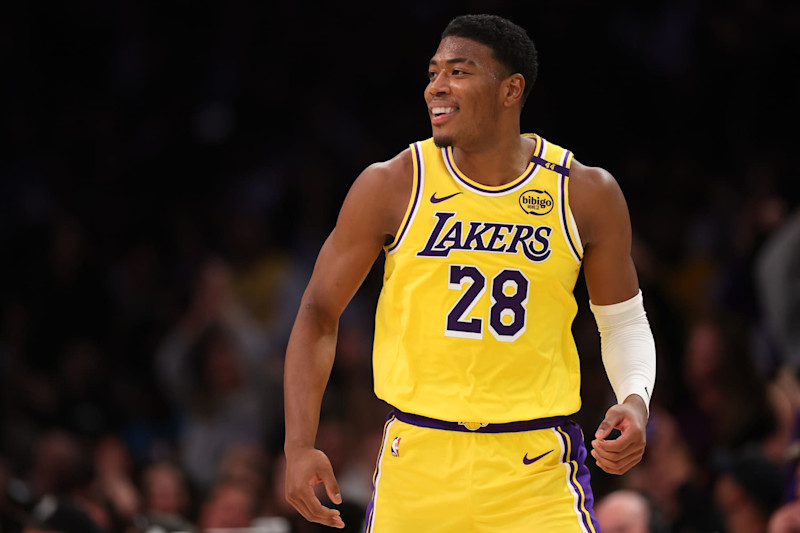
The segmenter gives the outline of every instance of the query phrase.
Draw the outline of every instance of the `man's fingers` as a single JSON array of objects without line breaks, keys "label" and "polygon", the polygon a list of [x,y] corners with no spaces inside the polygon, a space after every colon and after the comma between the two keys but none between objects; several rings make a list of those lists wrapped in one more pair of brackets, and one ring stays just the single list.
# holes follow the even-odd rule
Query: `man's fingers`
[{"label": "man's fingers", "polygon": [[629,449],[643,450],[646,444],[646,441],[643,436],[637,437],[636,435],[622,433],[624,434],[617,439],[613,440],[607,440],[597,439],[592,441],[592,448],[600,450],[610,453],[623,453]]},{"label": "man's fingers", "polygon": [[608,441],[597,439],[591,442],[593,448],[604,452],[613,453],[618,453],[623,450],[627,447],[624,442],[620,442],[619,439],[612,441]]},{"label": "man's fingers", "polygon": [[611,441],[599,439],[592,441],[592,446],[594,449],[601,450],[608,453],[619,453],[624,451],[630,447],[631,443],[626,440],[621,438]]},{"label": "man's fingers", "polygon": [[333,527],[343,528],[344,524],[340,516],[340,512],[335,509],[331,509],[323,506],[317,502],[319,504],[310,512],[309,516],[305,516],[306,519],[310,521],[319,523]]},{"label": "man's fingers", "polygon": [[338,483],[332,471],[326,471],[321,473],[321,478],[328,496],[333,503],[338,505],[342,503],[342,499]]},{"label": "man's fingers", "polygon": [[297,494],[287,498],[290,502],[306,520],[319,523],[333,527],[343,528],[344,524],[340,516],[340,511],[323,506],[311,489],[299,496]]},{"label": "man's fingers", "polygon": [[642,456],[636,454],[616,459],[610,459],[597,455],[593,452],[597,466],[609,473],[616,474],[622,474],[640,462]]},{"label": "man's fingers", "polygon": [[619,412],[613,406],[606,414],[605,418],[599,425],[595,435],[596,439],[605,439],[611,432],[623,419],[623,414]]},{"label": "man's fingers", "polygon": [[592,442],[593,456],[597,455],[602,458],[613,461],[622,461],[630,457],[642,456],[645,449],[645,441],[635,442],[628,441],[628,442],[596,440]]},{"label": "man's fingers", "polygon": [[613,425],[612,425],[605,419],[599,426],[594,436],[598,439],[603,439],[610,434],[611,430],[613,429]]},{"label": "man's fingers", "polygon": [[[626,402],[609,408],[604,419],[598,427],[593,441],[591,454],[595,459],[598,466],[606,472],[614,474],[622,474],[640,462],[644,453],[646,442],[646,417],[642,418],[632,406]],[[611,436],[612,432],[620,434],[615,438]]]},{"label": "man's fingers", "polygon": [[626,462],[631,459],[643,457],[644,448],[630,448],[619,452],[609,452],[604,450],[594,449],[592,451],[592,456],[596,459],[601,459],[606,461],[619,463]]},{"label": "man's fingers", "polygon": [[613,441],[599,440],[592,441],[592,449],[591,454],[595,459],[598,466],[606,472],[616,474],[622,474],[639,462],[643,455],[645,448],[645,443],[643,439],[639,442],[629,436],[624,439],[624,435],[618,439]]},{"label": "man's fingers", "polygon": [[315,489],[322,483],[331,501],[335,504],[340,504],[342,500],[337,482],[328,458],[319,450],[311,450],[307,453],[294,457],[293,461],[287,465],[286,494],[287,501],[307,520],[342,529],[344,525],[338,510],[327,507],[322,504]]},{"label": "man's fingers", "polygon": [[613,448],[605,446],[603,441],[594,441],[592,444],[593,451],[596,451],[602,456],[609,459],[614,459],[622,457],[630,453],[630,447],[618,448]]},{"label": "man's fingers", "polygon": [[601,469],[610,474],[623,474],[640,462],[641,456],[637,454],[620,460],[611,461],[597,455],[596,451],[592,450],[592,455],[595,457],[596,463]]}]

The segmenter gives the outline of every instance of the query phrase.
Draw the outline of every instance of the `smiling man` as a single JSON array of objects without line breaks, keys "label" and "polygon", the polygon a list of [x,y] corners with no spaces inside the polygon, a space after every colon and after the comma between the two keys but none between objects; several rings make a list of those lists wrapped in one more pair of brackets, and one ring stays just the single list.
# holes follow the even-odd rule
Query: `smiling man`
[{"label": "smiling man", "polygon": [[[582,431],[569,417],[580,409],[580,363],[570,327],[578,309],[573,292],[581,266],[602,340],[603,360],[618,401],[597,426],[591,454],[606,472],[622,474],[639,462],[644,451],[648,406],[655,379],[655,349],[630,253],[631,229],[626,203],[617,183],[607,171],[576,162],[571,152],[535,134],[520,134],[520,113],[537,75],[536,47],[524,30],[506,19],[488,15],[466,15],[450,22],[428,67],[429,82],[424,92],[433,132],[433,138],[417,142],[391,160],[372,165],[357,178],[345,200],[334,230],[323,246],[301,304],[287,350],[285,377],[287,499],[309,520],[342,528],[339,512],[321,505],[313,490],[321,482],[334,504],[342,500],[328,457],[315,447],[321,400],[333,364],[339,317],[382,250],[386,254],[384,282],[376,314],[373,360],[375,394],[394,408],[387,420],[375,474],[373,496],[366,519],[367,531],[386,533],[417,531],[460,532],[528,531],[597,532]],[[621,432],[616,440],[607,439],[614,427]]]}]

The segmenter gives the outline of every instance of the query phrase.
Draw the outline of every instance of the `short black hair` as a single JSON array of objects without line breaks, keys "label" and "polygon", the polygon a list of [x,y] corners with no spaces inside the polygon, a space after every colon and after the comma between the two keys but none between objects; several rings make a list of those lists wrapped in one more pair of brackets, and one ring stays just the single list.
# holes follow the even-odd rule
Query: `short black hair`
[{"label": "short black hair", "polygon": [[510,70],[509,74],[519,73],[525,78],[525,86],[523,94],[523,104],[532,89],[538,74],[538,66],[537,51],[534,43],[524,29],[512,22],[500,16],[485,14],[471,14],[456,17],[447,26],[443,32],[441,38],[452,37],[460,37],[469,39],[485,45],[492,49],[496,60]]}]

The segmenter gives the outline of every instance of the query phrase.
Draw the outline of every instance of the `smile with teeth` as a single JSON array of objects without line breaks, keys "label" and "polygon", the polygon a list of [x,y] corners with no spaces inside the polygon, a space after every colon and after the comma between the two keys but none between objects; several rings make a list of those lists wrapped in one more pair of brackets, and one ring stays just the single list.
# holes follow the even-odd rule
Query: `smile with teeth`
[{"label": "smile with teeth", "polygon": [[458,111],[458,107],[452,107],[438,106],[430,108],[431,118],[431,123],[435,126],[440,126],[446,122]]},{"label": "smile with teeth", "polygon": [[435,107],[431,110],[433,115],[437,117],[443,115],[452,113],[456,111],[456,107]]}]

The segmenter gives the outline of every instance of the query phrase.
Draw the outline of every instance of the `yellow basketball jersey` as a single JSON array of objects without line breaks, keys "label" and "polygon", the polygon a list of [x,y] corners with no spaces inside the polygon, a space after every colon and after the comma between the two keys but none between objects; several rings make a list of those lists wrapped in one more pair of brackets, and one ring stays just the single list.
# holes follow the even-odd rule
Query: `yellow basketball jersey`
[{"label": "yellow basketball jersey", "polygon": [[492,188],[473,181],[457,168],[451,148],[437,148],[431,139],[411,144],[414,172],[411,200],[394,242],[387,246],[383,286],[377,308],[373,359],[375,395],[402,411],[455,422],[496,423],[572,414],[580,409],[580,367],[571,327],[577,308],[573,293],[582,258],[582,249],[568,201],[568,176],[573,154],[532,134],[537,144],[533,160],[522,175],[508,184]]}]

